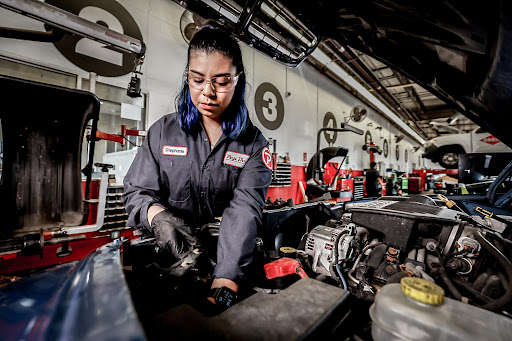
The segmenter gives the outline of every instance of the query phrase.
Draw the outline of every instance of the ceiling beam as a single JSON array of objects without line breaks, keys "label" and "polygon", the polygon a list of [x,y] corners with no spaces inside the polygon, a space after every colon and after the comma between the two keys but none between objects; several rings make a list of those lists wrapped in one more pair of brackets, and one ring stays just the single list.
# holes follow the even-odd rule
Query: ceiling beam
[{"label": "ceiling beam", "polygon": [[403,88],[410,87],[417,85],[416,83],[410,83],[406,84],[403,84],[391,86],[386,87],[386,89],[390,90]]},{"label": "ceiling beam", "polygon": [[419,115],[421,120],[431,120],[441,118],[448,118],[457,113],[458,111],[448,106],[439,106],[437,107],[429,108],[425,110]]}]

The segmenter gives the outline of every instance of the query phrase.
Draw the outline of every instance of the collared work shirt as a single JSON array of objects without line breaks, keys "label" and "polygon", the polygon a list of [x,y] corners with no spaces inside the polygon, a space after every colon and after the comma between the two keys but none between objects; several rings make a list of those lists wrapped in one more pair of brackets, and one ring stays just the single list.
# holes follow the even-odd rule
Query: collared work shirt
[{"label": "collared work shirt", "polygon": [[186,134],[178,124],[175,113],[163,117],[149,128],[148,135],[136,156],[124,180],[125,190],[123,196],[126,209],[129,214],[128,225],[132,227],[151,229],[148,223],[147,214],[148,209],[153,203],[163,207],[195,227],[208,222],[215,217],[222,217],[217,250],[217,264],[214,275],[218,278],[227,278],[238,282],[243,276],[242,268],[251,262],[266,195],[271,179],[271,155],[268,148],[268,142],[259,130],[250,123],[243,134],[234,140],[222,135],[213,150],[202,124],[197,132]]}]

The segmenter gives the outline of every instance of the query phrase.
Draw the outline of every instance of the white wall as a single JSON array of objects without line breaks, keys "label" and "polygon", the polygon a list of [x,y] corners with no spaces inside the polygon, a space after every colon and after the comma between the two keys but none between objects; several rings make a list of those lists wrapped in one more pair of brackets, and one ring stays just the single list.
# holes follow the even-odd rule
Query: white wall
[{"label": "white wall", "polygon": [[[255,125],[259,127],[267,138],[277,139],[277,151],[280,156],[288,152],[294,165],[304,165],[303,153],[307,153],[308,161],[316,150],[316,132],[322,126],[325,112],[333,113],[338,124],[348,119],[351,109],[362,102],[303,62],[298,68],[288,68],[242,44],[242,48],[249,86],[247,88],[247,100],[251,119]],[[119,0],[137,22],[147,46],[146,58],[142,70],[142,90],[148,94],[147,122],[149,126],[164,114],[174,111],[174,99],[181,84],[182,74],[186,64],[186,45],[179,28],[183,8],[168,0],[137,1],[133,0]],[[365,131],[370,129],[374,142],[381,147],[385,138],[389,142],[389,154],[387,158],[382,155],[376,155],[376,162],[383,162],[385,168],[392,166],[403,171],[411,170],[414,162],[418,168],[418,157],[422,151],[413,152],[416,143],[406,136],[400,143],[400,161],[396,161],[394,136],[402,134],[383,117],[369,108],[368,117],[361,123],[349,123]],[[70,62],[50,43],[42,43],[0,38],[0,54],[23,60],[30,60],[36,63],[71,72],[87,77],[88,72],[79,68]],[[257,87],[264,82],[272,83],[279,91],[283,97],[285,112],[283,124],[276,130],[268,130],[262,126],[255,114],[254,97]],[[364,137],[351,133],[338,133],[335,145],[349,148],[349,166],[355,169],[368,168],[369,156],[362,148]],[[0,9],[0,21],[3,26],[29,29],[44,30],[42,23],[36,21],[7,10]],[[119,77],[99,77],[97,81],[124,88],[128,85],[130,74]],[[409,154],[409,161],[405,163],[404,154],[406,148]],[[322,137],[322,148],[327,146],[326,140]],[[287,98],[286,92],[291,93]]]}]

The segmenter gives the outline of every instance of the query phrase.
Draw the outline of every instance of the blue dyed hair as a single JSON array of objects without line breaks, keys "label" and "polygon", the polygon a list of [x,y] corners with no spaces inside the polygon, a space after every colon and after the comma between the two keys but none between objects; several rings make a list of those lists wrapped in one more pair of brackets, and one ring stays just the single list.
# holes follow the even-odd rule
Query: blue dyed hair
[{"label": "blue dyed hair", "polygon": [[[246,82],[245,70],[242,58],[241,50],[236,40],[228,33],[223,30],[214,28],[209,25],[204,27],[195,34],[189,45],[186,71],[188,69],[191,53],[197,51],[203,51],[209,54],[217,52],[231,59],[233,64],[236,68],[236,73],[240,74],[232,100],[224,112],[221,116],[222,132],[231,139],[235,139],[243,133],[247,125],[248,119],[248,112],[244,98]],[[192,102],[185,72],[183,78],[181,90],[176,99],[176,104],[178,115],[178,121],[181,127],[187,134],[196,131],[200,123],[201,115],[198,110]]]}]

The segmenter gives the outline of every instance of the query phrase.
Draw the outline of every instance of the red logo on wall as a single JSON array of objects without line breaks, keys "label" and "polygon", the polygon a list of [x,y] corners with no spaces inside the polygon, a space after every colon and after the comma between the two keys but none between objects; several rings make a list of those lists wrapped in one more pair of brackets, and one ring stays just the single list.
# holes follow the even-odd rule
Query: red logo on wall
[{"label": "red logo on wall", "polygon": [[262,159],[266,167],[270,170],[272,170],[272,156],[268,147],[264,147],[262,151]]},{"label": "red logo on wall", "polygon": [[480,141],[493,145],[494,145],[500,142],[497,138],[492,135],[489,135],[489,136],[482,139]]}]

